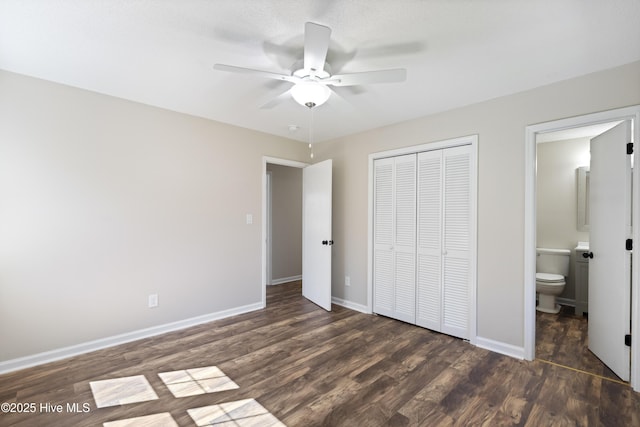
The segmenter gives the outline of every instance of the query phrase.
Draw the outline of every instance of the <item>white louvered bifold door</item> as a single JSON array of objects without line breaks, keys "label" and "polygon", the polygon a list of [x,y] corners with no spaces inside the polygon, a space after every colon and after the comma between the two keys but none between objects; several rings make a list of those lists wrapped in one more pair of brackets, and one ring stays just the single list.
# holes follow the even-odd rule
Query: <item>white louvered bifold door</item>
[{"label": "white louvered bifold door", "polygon": [[441,327],[442,309],[442,263],[442,150],[435,150],[418,154],[418,180],[417,253],[416,323],[420,326],[439,331]]},{"label": "white louvered bifold door", "polygon": [[374,235],[373,264],[374,312],[386,316],[393,316],[394,308],[394,269],[395,271],[393,250],[394,232],[393,181],[394,173],[394,158],[375,160],[374,165]]},{"label": "white louvered bifold door", "polygon": [[475,171],[474,148],[470,145],[466,145],[377,160],[374,161],[374,266],[373,270],[374,312],[465,339],[470,339],[473,280],[472,261],[475,246],[473,175]]},{"label": "white louvered bifold door", "polygon": [[416,175],[416,155],[408,155],[374,161],[374,312],[400,320],[415,323],[415,267]]},{"label": "white louvered bifold door", "polygon": [[416,155],[412,154],[404,156],[395,157],[394,201],[395,213],[395,237],[393,247],[395,259],[395,281],[394,318],[415,324],[416,263]]},{"label": "white louvered bifold door", "polygon": [[471,285],[470,280],[472,221],[472,196],[471,192],[472,152],[470,145],[447,149],[443,151],[443,249],[442,326],[441,331],[448,334],[462,338],[469,338],[469,314]]}]

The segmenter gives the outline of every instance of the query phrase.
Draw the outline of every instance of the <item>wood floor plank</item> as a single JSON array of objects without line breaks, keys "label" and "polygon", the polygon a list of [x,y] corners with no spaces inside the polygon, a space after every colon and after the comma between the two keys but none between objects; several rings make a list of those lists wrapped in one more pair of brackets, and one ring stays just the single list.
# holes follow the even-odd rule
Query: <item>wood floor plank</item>
[{"label": "wood floor plank", "polygon": [[[105,422],[168,412],[179,426],[195,426],[187,411],[191,409],[252,398],[288,426],[436,426],[501,425],[538,426],[546,425],[615,426],[640,425],[640,397],[626,385],[539,361],[521,361],[478,348],[458,339],[380,316],[368,315],[336,306],[332,312],[326,312],[301,296],[300,282],[268,287],[268,308],[0,376],[0,402],[50,404],[88,404],[91,411],[84,413],[48,413],[44,412],[0,414],[0,426],[34,427],[45,426],[100,426]],[[537,347],[538,354],[566,362],[576,358],[585,366],[593,362],[588,353],[572,350],[571,345],[581,345],[585,332],[581,319],[542,317],[542,326],[561,326],[544,335]],[[158,373],[215,365],[239,386],[235,389],[176,398]],[[97,408],[89,382],[137,375],[143,375],[158,396],[156,400]]]}]

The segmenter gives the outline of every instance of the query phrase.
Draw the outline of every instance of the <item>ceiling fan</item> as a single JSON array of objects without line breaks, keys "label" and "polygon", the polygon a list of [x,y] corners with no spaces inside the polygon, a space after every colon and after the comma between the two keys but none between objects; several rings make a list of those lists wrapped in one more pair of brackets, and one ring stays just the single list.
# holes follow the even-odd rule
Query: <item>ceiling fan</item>
[{"label": "ceiling fan", "polygon": [[290,74],[284,74],[223,64],[215,64],[214,69],[223,71],[256,75],[256,76],[294,83],[291,88],[263,107],[267,108],[291,96],[301,105],[311,108],[321,105],[328,100],[332,92],[329,86],[351,86],[384,83],[403,82],[406,78],[406,69],[393,69],[331,75],[331,66],[325,62],[329,46],[331,31],[329,27],[310,22],[306,22],[305,26],[304,45],[304,58],[293,65]]}]

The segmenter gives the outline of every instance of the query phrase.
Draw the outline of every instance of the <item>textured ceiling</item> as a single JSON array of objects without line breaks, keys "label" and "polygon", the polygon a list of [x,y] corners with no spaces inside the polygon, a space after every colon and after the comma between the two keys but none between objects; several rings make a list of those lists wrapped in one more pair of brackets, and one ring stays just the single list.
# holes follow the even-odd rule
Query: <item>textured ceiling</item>
[{"label": "textured ceiling", "polygon": [[[290,99],[268,110],[260,107],[289,88],[290,83],[212,70],[213,64],[220,63],[287,73],[294,62],[302,58],[304,23],[310,21],[331,27],[332,31],[328,60],[335,74],[403,67],[407,69],[407,82],[338,88],[326,104],[314,109],[313,141],[322,141],[533,88],[545,84],[640,60],[640,0],[315,0],[0,0],[0,68],[105,94],[299,140],[309,141],[310,111]],[[300,127],[295,133],[289,130],[290,124]]]}]

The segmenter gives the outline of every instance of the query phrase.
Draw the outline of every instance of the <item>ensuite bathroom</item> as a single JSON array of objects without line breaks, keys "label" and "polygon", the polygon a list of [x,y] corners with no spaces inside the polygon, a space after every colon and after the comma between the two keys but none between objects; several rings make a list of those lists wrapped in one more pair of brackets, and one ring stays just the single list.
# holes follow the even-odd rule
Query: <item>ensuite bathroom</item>
[{"label": "ensuite bathroom", "polygon": [[536,305],[536,359],[569,367],[573,369],[616,379],[620,379],[588,349],[589,298],[588,293],[589,269],[589,197],[590,141],[595,135],[582,135],[578,132],[544,135],[537,140],[536,187]]},{"label": "ensuite bathroom", "polygon": [[[582,257],[582,253],[588,250],[589,234],[588,227],[588,192],[590,156],[590,137],[579,137],[568,139],[537,143],[536,233],[537,255],[538,267],[542,257],[548,257],[551,261],[559,264],[558,268],[563,269],[568,257],[567,273],[553,270],[537,269],[537,282],[547,279],[549,283],[549,288],[561,288],[561,282],[566,283],[562,289],[548,291],[555,296],[555,303],[546,299],[545,292],[538,292],[538,312],[557,313],[560,307],[575,307],[577,316],[588,312],[588,298],[582,293],[584,286],[588,284],[588,277],[582,277],[581,271],[576,271],[576,263],[589,260]],[[577,308],[577,299],[581,299],[579,306]],[[564,312],[572,309],[563,308]],[[547,274],[541,278],[540,273]]]}]

